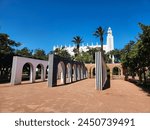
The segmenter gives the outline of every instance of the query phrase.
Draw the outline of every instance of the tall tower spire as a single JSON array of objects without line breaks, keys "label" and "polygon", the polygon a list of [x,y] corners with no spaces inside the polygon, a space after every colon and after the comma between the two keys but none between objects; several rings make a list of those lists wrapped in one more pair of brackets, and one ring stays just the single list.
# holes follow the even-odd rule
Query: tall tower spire
[{"label": "tall tower spire", "polygon": [[107,46],[107,51],[105,52],[108,52],[112,50],[114,50],[114,41],[111,28],[109,26],[107,33],[107,44],[106,42]]}]

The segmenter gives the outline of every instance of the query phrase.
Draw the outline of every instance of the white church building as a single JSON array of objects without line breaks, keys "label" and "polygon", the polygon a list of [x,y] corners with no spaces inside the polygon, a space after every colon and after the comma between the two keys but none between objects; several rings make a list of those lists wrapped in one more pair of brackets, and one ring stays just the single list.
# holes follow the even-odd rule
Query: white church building
[{"label": "white church building", "polygon": [[[103,45],[103,51],[104,49],[106,53],[112,50],[114,50],[114,38],[113,37],[111,28],[109,26],[107,33],[106,45]],[[88,48],[86,47],[94,48],[101,47],[101,45],[97,43],[95,44],[92,43],[92,45],[88,45],[88,42],[87,45],[82,44],[82,46],[81,44],[79,49],[81,50],[79,50],[80,52],[84,51],[84,52],[88,51]],[[74,55],[74,52],[73,51],[75,47],[75,45],[72,46],[68,45],[70,46],[65,46],[65,49],[72,55]],[[60,46],[56,45],[58,46],[54,46],[53,49],[54,50],[57,48],[61,48],[62,46],[63,45]]]}]

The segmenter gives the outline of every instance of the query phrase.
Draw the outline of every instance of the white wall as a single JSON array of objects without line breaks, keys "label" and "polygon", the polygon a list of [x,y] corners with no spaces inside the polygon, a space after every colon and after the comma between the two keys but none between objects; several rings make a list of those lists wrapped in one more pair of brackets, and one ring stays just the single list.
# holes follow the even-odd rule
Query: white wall
[{"label": "white wall", "polygon": [[27,58],[15,56],[13,58],[12,70],[11,77],[11,84],[13,85],[22,83],[21,82],[22,78],[22,74],[23,66],[27,63],[29,63],[32,67],[33,65],[32,76],[31,82],[35,82],[36,73],[36,69],[37,65],[41,64],[42,66],[43,64],[44,70],[44,77],[41,78],[44,82],[46,74],[46,70],[48,63],[48,61],[34,59],[30,58]]}]

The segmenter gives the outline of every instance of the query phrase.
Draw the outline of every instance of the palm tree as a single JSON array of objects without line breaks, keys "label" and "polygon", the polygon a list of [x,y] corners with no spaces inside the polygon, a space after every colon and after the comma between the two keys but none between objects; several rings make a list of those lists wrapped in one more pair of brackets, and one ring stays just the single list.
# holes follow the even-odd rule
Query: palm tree
[{"label": "palm tree", "polygon": [[100,38],[101,47],[101,51],[103,54],[103,36],[105,32],[105,31],[101,26],[99,27],[98,27],[96,31],[95,31],[93,35]]},{"label": "palm tree", "polygon": [[76,55],[80,54],[79,53],[80,44],[84,42],[83,41],[81,37],[79,36],[75,36],[75,38],[74,36],[72,41],[75,45],[76,43],[76,51],[77,49]]},{"label": "palm tree", "polygon": [[64,52],[65,47],[63,46],[64,47],[57,48],[54,50],[54,54],[58,55],[62,53],[63,50]]}]

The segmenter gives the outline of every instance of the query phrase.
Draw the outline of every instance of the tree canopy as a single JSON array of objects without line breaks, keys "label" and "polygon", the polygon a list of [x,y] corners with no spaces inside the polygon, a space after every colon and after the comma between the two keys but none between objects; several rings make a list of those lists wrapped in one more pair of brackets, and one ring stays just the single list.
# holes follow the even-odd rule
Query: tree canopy
[{"label": "tree canopy", "polygon": [[0,33],[0,55],[10,54],[14,53],[15,50],[14,47],[17,47],[21,45],[21,43],[15,41],[10,39],[9,35],[2,33]]},{"label": "tree canopy", "polygon": [[62,48],[56,48],[53,53],[62,57],[67,58],[70,60],[72,59],[71,55],[69,54],[67,50],[65,50],[65,47],[60,47]]},{"label": "tree canopy", "polygon": [[138,34],[138,36],[137,41],[131,41],[126,45],[125,46],[122,50],[121,61],[123,65],[126,69],[127,70],[127,74],[131,74],[134,78],[135,74],[136,73],[137,73],[139,77],[139,79],[142,83],[142,75],[144,79],[144,83],[146,83],[147,78],[146,73],[149,69],[150,72],[150,26],[139,23],[139,25],[141,29],[141,33]]}]

